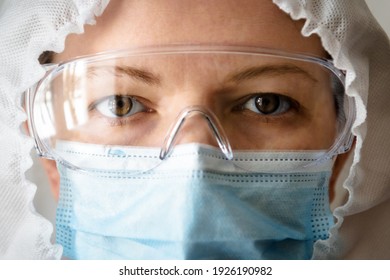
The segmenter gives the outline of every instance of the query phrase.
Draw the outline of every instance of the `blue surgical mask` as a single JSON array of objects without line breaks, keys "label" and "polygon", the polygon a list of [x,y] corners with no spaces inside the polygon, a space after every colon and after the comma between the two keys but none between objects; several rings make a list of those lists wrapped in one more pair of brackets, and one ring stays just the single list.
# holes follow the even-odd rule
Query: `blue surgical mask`
[{"label": "blue surgical mask", "polygon": [[[88,154],[81,144],[65,142],[63,152],[81,161],[94,161],[96,168],[91,172],[83,172],[58,164],[61,177],[60,197],[58,205],[56,226],[58,243],[63,244],[65,256],[74,259],[277,259],[310,259],[313,251],[313,245],[317,240],[328,238],[328,231],[333,222],[328,199],[328,186],[332,164],[331,160],[303,168],[287,168],[299,161],[308,161],[319,156],[314,153],[254,153],[236,154],[233,161],[226,160],[217,149],[203,145],[191,144],[177,146],[169,157],[160,165],[147,172],[139,173],[129,169],[114,171],[104,169],[104,163],[97,169],[105,155],[98,152]],[[149,154],[136,160],[122,156],[123,166],[132,166],[127,161],[145,164],[150,160],[150,149],[139,149],[138,154]],[[234,162],[245,162],[245,170]],[[122,155],[127,153],[119,148],[115,152]],[[266,170],[259,173],[258,169]]]}]

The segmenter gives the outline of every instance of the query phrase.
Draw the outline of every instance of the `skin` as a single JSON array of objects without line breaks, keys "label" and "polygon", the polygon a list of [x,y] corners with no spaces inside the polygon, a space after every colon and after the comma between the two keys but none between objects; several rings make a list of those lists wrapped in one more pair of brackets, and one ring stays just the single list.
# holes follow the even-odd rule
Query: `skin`
[{"label": "skin", "polygon": [[[327,54],[323,48],[319,36],[303,37],[300,32],[304,22],[300,21],[294,21],[269,0],[246,0],[242,1],[230,0],[205,0],[189,1],[175,0],[153,1],[126,1],[117,0],[111,1],[103,15],[97,19],[97,25],[85,26],[85,33],[78,35],[73,34],[66,37],[65,52],[55,55],[54,60],[59,61],[67,60],[79,56],[110,50],[137,47],[176,44],[210,44],[248,46],[278,49],[283,51],[305,53],[316,56],[327,57]],[[173,109],[175,104],[182,106],[199,105],[206,97],[195,93],[200,91],[191,84],[184,89],[188,94],[175,96],[175,103],[169,103]],[[55,197],[58,198],[59,188],[59,177],[54,161],[43,160]],[[331,181],[330,196],[333,197],[335,182],[348,155],[340,155],[336,160]],[[187,142],[194,141],[203,142],[208,140],[200,140],[203,136],[199,132],[195,135],[187,134]],[[178,73],[167,78],[174,82],[172,77],[176,77]],[[178,115],[175,111],[171,116]],[[185,85],[181,85],[181,92]]]}]

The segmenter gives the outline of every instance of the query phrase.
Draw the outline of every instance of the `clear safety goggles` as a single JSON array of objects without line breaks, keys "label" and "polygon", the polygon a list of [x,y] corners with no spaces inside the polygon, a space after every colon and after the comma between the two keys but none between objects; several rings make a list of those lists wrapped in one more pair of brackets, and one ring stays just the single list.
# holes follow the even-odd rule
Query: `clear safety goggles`
[{"label": "clear safety goggles", "polygon": [[152,151],[157,164],[167,158],[176,145],[187,143],[198,143],[217,147],[226,160],[234,161],[240,153],[318,152],[317,161],[331,158],[335,155],[349,150],[352,142],[351,127],[355,117],[354,101],[344,93],[344,73],[335,67],[330,60],[305,55],[260,48],[224,46],[168,46],[164,47],[143,48],[102,53],[78,58],[57,64],[46,65],[47,72],[40,82],[25,93],[30,133],[34,137],[38,155],[56,160],[76,169],[88,170],[89,166],[73,161],[62,152],[63,143],[81,143],[86,150],[100,147],[106,155],[107,169],[111,169],[110,160],[120,157],[130,157],[132,152],[145,147]]}]

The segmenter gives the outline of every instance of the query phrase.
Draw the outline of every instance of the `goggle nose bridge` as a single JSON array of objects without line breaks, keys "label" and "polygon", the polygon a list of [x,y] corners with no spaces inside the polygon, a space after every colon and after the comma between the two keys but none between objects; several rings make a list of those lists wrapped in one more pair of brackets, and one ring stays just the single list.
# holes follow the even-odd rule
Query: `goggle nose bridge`
[{"label": "goggle nose bridge", "polygon": [[182,110],[169,130],[164,140],[164,142],[160,152],[160,159],[163,160],[170,154],[175,144],[175,141],[180,130],[185,121],[189,118],[195,115],[201,115],[207,122],[217,142],[219,147],[228,160],[231,160],[233,157],[233,153],[230,144],[222,126],[215,115],[208,109],[201,106],[189,106]]}]

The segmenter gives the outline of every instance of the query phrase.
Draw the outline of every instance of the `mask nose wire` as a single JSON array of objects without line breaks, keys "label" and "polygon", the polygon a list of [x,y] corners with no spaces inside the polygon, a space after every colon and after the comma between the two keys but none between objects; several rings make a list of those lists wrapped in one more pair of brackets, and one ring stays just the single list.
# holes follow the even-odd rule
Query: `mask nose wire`
[{"label": "mask nose wire", "polygon": [[233,153],[230,144],[222,127],[216,116],[208,109],[200,106],[189,106],[182,110],[169,130],[164,140],[164,142],[159,155],[160,159],[163,160],[170,154],[172,150],[179,131],[183,124],[184,124],[185,120],[196,114],[199,114],[204,117],[208,124],[213,134],[216,139],[220,149],[228,160],[233,159]]}]

